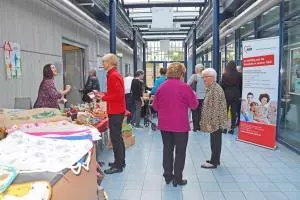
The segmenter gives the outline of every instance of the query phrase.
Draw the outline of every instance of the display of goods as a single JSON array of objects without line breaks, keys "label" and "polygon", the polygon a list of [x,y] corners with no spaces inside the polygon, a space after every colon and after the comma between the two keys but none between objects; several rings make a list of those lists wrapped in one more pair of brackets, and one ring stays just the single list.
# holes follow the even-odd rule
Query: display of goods
[{"label": "display of goods", "polygon": [[0,194],[0,199],[3,200],[32,200],[36,199],[43,200],[50,200],[51,198],[51,186],[48,182],[44,181],[37,181],[35,182],[30,182],[22,184],[14,184],[9,187],[4,193]]},{"label": "display of goods", "polygon": [[107,118],[107,114],[106,111],[102,111],[101,109],[97,108],[95,109],[94,109],[92,113],[94,117],[98,117],[102,120],[106,118]]},{"label": "display of goods", "polygon": [[63,116],[61,112],[57,109],[51,108],[35,108],[37,109],[25,110],[17,110],[3,109],[3,110],[0,115],[0,128],[10,128],[15,125],[20,125],[26,123],[42,123],[60,121],[67,120],[65,121],[70,121],[70,118]]},{"label": "display of goods", "polygon": [[90,113],[86,112],[78,112],[77,115],[76,123],[79,124],[91,124],[92,122],[92,115]]},{"label": "display of goods", "polygon": [[[62,112],[65,116],[70,117],[71,117],[73,121],[77,121],[80,124],[95,124],[101,120],[107,119],[106,104],[105,102],[92,102],[90,103],[75,105],[71,105],[70,108],[65,108]],[[82,118],[82,116],[84,112],[90,114],[86,114],[87,119],[86,120]],[[81,116],[79,120],[76,118],[78,118],[78,114],[79,112]]]},{"label": "display of goods", "polygon": [[15,168],[8,166],[0,165],[0,194],[4,192],[6,190],[16,177],[17,176],[17,172]]}]

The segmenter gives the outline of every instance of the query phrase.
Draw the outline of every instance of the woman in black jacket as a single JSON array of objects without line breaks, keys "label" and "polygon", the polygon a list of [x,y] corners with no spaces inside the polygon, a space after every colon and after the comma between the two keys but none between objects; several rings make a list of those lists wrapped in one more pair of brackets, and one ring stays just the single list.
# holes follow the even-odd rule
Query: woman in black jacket
[{"label": "woman in black jacket", "polygon": [[94,69],[90,69],[89,71],[89,75],[87,81],[83,90],[82,89],[83,95],[83,99],[82,97],[83,102],[88,102],[88,103],[92,101],[92,100],[89,96],[88,94],[93,91],[95,90],[99,91],[100,90],[100,86],[99,81],[96,74],[96,70]]},{"label": "woman in black jacket", "polygon": [[228,132],[233,135],[236,125],[240,122],[236,123],[237,116],[239,120],[239,117],[241,100],[242,92],[242,75],[241,73],[237,71],[235,62],[230,60],[225,69],[225,73],[222,76],[221,85],[225,93],[225,95],[227,103],[227,109],[228,111],[230,106],[231,110],[231,130]]}]

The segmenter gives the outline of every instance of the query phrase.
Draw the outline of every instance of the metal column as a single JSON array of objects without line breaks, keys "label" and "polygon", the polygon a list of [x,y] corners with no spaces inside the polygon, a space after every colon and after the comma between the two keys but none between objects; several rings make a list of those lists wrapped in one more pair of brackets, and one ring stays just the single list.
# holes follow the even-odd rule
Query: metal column
[{"label": "metal column", "polygon": [[112,53],[116,54],[116,0],[110,0],[109,8],[110,10],[110,53]]},{"label": "metal column", "polygon": [[146,83],[146,72],[147,74],[146,67],[146,43],[147,42],[143,43],[143,70],[145,74],[144,79],[144,83]]},{"label": "metal column", "polygon": [[[227,36],[225,36],[224,43],[225,44],[224,47],[225,60],[224,61],[224,71],[228,62],[227,57]],[[223,64],[222,62],[221,67]]]},{"label": "metal column", "polygon": [[206,66],[204,67],[210,67],[209,64],[208,59],[208,55],[209,51],[207,49],[205,52],[205,64]]},{"label": "metal column", "polygon": [[[281,105],[282,89],[281,84],[283,84],[281,81],[281,75],[282,63],[283,49],[284,41],[283,43],[284,33],[284,0],[281,0],[280,5],[280,12],[279,31],[279,66],[278,81],[279,79],[278,86],[278,102],[277,107],[279,111],[281,107]],[[280,130],[280,117],[281,112],[277,112],[277,118],[276,135],[276,139],[278,139]]]},{"label": "metal column", "polygon": [[133,64],[134,74],[137,70],[137,66],[138,68],[137,63],[137,37],[136,32],[137,32],[134,28],[133,31]]},{"label": "metal column", "polygon": [[217,74],[217,80],[219,83],[220,73],[220,63],[219,46],[219,21],[220,17],[219,12],[219,0],[213,0],[213,54],[212,65],[215,70],[216,70]]},{"label": "metal column", "polygon": [[202,58],[202,65],[206,67],[205,64],[204,58],[205,60],[204,53],[206,52],[202,52],[201,56]]},{"label": "metal column", "polygon": [[192,40],[192,70],[193,74],[195,72],[196,58],[196,26],[193,31]]},{"label": "metal column", "polygon": [[258,18],[256,18],[258,17],[254,18],[254,35],[255,39],[258,39],[259,38],[258,27]]},{"label": "metal column", "polygon": [[[187,61],[188,57],[187,59],[188,55],[188,45],[186,41],[184,44],[184,64],[187,70],[188,60]],[[187,81],[187,71],[185,74],[185,81]]]},{"label": "metal column", "polygon": [[240,35],[240,31],[238,28],[235,32],[235,61],[237,65],[241,65],[240,58],[242,57],[240,56],[241,48],[240,50],[241,44]]}]

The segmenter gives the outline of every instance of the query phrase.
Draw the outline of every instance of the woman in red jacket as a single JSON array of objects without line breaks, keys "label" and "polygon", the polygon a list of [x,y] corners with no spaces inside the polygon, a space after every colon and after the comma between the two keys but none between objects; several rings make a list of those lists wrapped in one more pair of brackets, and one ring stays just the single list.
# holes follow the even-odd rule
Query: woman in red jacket
[{"label": "woman in red jacket", "polygon": [[122,77],[117,70],[117,66],[118,62],[116,55],[112,54],[108,54],[103,57],[103,66],[107,73],[107,92],[104,96],[100,97],[102,100],[107,102],[107,111],[109,119],[109,123],[110,135],[113,148],[114,155],[114,159],[115,159],[113,163],[109,163],[110,169],[103,171],[107,174],[111,174],[118,173],[122,172],[125,165],[125,147],[121,131],[126,107],[125,98],[124,82]]}]

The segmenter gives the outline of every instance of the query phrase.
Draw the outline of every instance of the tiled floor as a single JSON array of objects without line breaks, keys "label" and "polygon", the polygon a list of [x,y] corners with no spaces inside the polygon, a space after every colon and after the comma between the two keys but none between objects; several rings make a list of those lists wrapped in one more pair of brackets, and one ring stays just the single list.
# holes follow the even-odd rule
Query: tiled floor
[{"label": "tiled floor", "polygon": [[[223,142],[221,158],[221,166],[216,169],[211,170],[203,169],[200,167],[204,160],[210,158],[210,150],[209,135],[202,133],[191,133],[189,139],[184,176],[189,182],[186,186],[174,188],[172,185],[166,185],[162,176],[162,144],[160,132],[153,132],[148,129],[133,130],[136,137],[136,145],[126,150],[126,158],[127,166],[122,174],[106,175],[102,185],[108,193],[110,200],[175,200],[240,200],[300,200],[300,156],[280,145],[278,149],[274,151],[236,141],[236,136],[228,135],[223,135]],[[113,155],[112,151],[104,150],[102,158],[106,163],[113,160]]]}]

